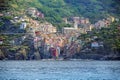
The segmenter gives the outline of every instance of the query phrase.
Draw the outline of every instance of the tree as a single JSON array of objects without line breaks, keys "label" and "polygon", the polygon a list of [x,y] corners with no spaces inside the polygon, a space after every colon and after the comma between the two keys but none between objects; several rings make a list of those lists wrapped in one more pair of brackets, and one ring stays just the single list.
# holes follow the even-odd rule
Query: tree
[{"label": "tree", "polygon": [[10,5],[13,0],[0,0],[0,12],[2,12],[10,9],[12,7]]}]

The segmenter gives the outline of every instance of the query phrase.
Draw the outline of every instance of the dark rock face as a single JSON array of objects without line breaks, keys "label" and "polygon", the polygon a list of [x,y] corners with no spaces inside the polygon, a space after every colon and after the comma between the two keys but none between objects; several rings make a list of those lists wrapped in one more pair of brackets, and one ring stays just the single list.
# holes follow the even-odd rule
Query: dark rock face
[{"label": "dark rock face", "polygon": [[78,53],[76,53],[76,54],[72,56],[72,58],[79,59],[86,59],[99,60],[120,60],[120,57],[119,52],[115,53],[112,51],[107,49],[103,49],[97,48],[99,49],[89,49],[85,50],[87,49],[82,50]]},{"label": "dark rock face", "polygon": [[97,60],[101,60],[103,57],[103,55],[97,54],[89,54],[81,53],[79,54],[75,54],[77,55],[73,56],[73,58],[82,59],[88,59]]},{"label": "dark rock face", "polygon": [[107,57],[103,59],[105,60],[120,60],[120,56],[116,57]]}]

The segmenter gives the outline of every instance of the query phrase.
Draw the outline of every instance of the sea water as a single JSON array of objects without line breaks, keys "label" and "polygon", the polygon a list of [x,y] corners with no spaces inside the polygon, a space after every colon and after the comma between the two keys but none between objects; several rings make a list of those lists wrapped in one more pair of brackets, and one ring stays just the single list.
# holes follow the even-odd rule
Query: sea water
[{"label": "sea water", "polygon": [[120,80],[120,61],[84,61],[78,60],[64,61],[46,60],[42,60],[40,61],[0,61],[0,80]]}]

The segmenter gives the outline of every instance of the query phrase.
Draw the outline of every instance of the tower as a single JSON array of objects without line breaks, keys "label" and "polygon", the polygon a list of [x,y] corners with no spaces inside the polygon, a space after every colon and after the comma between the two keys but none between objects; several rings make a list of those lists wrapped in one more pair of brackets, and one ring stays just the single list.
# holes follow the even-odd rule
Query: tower
[{"label": "tower", "polygon": [[78,29],[78,23],[74,22],[74,28],[77,29]]}]

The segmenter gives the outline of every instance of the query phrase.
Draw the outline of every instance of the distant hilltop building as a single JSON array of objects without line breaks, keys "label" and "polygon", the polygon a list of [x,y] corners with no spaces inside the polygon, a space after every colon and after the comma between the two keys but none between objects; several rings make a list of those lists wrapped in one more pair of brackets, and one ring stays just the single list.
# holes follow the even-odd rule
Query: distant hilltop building
[{"label": "distant hilltop building", "polygon": [[79,24],[80,22],[80,17],[73,17],[73,22]]},{"label": "distant hilltop building", "polygon": [[29,16],[30,14],[33,18],[34,17],[44,18],[44,14],[39,11],[35,8],[28,8],[27,12]]},{"label": "distant hilltop building", "polygon": [[108,27],[111,23],[115,21],[115,18],[111,16],[106,19],[100,20],[94,24],[94,25],[96,29],[100,29],[104,27]]},{"label": "distant hilltop building", "polygon": [[80,17],[74,17],[72,18],[74,23],[81,24],[86,24],[90,23],[89,19],[88,18]]},{"label": "distant hilltop building", "polygon": [[68,22],[67,18],[63,18],[63,20],[67,25],[68,23]]},{"label": "distant hilltop building", "polygon": [[92,30],[93,26],[90,22],[88,18],[80,17],[73,17],[72,16],[71,21],[67,21],[69,20],[67,18],[63,18],[63,20],[66,24],[70,23],[68,24],[73,24],[73,27],[63,27],[62,32],[65,34],[76,34],[83,33],[87,33],[87,32]]},{"label": "distant hilltop building", "polygon": [[79,30],[75,29],[77,28],[71,27],[64,27],[62,30],[63,33],[66,34],[71,34]]}]

